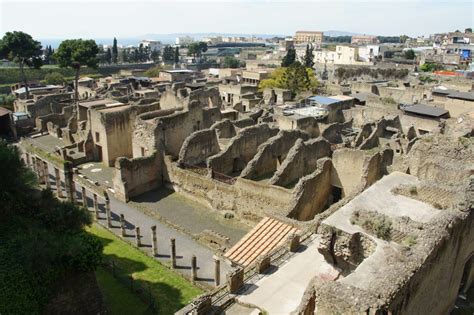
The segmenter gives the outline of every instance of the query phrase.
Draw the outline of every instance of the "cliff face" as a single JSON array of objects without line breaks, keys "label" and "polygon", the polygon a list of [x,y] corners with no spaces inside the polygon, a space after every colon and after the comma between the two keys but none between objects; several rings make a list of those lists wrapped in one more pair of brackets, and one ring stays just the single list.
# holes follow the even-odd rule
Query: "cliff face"
[{"label": "cliff face", "polygon": [[105,314],[106,310],[102,295],[96,280],[94,272],[87,272],[89,273],[73,274],[69,274],[57,284],[55,294],[45,309],[44,314],[89,314],[94,315],[101,314]]}]

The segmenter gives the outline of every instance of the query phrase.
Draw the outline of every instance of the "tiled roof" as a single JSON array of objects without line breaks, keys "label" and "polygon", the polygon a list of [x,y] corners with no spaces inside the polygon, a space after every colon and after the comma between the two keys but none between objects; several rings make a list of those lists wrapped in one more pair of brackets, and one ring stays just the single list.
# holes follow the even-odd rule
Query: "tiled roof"
[{"label": "tiled roof", "polygon": [[233,262],[244,267],[251,265],[259,256],[265,255],[284,243],[289,235],[298,232],[296,228],[273,218],[265,217],[248,233],[236,244],[223,255]]}]

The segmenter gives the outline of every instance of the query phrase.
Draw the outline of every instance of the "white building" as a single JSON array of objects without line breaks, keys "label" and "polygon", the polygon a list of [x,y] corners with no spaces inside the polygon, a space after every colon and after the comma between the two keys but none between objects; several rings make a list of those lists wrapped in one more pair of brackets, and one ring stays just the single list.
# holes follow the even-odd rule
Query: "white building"
[{"label": "white building", "polygon": [[[323,50],[318,51],[314,51],[314,62],[316,63],[342,65],[368,65],[373,64],[373,60],[370,60],[371,53],[374,57],[378,56],[379,50],[378,45],[369,45],[366,47],[360,47],[337,45],[335,51]],[[360,53],[361,48],[363,53],[363,58],[361,58]]]},{"label": "white building", "polygon": [[175,42],[176,45],[188,45],[194,42],[194,38],[189,36],[183,36],[179,37],[176,37]]},{"label": "white building", "polygon": [[162,44],[160,41],[152,40],[144,40],[139,43],[143,45],[143,47],[149,47],[151,51],[160,50],[162,49]]},{"label": "white building", "polygon": [[378,45],[366,45],[368,46],[359,47],[359,57],[360,61],[369,62],[374,62],[377,57],[380,53],[380,46]]}]

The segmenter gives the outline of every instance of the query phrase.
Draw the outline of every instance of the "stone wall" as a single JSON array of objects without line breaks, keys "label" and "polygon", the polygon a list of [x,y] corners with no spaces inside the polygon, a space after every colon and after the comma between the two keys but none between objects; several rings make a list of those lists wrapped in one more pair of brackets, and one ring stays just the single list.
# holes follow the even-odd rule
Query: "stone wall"
[{"label": "stone wall", "polygon": [[216,172],[229,175],[233,173],[242,171],[246,165],[256,154],[259,146],[273,136],[277,134],[278,130],[271,128],[266,124],[259,124],[259,125],[248,127],[241,130],[238,133],[235,137],[231,139],[226,149],[208,159],[207,163],[209,168]]},{"label": "stone wall", "polygon": [[194,165],[204,163],[209,156],[211,156],[216,154],[220,151],[216,131],[212,129],[204,129],[193,133],[188,137],[185,140],[181,148],[179,155],[178,164],[189,165]]},{"label": "stone wall", "polygon": [[143,155],[151,154],[157,150],[164,150],[165,154],[178,158],[184,140],[195,131],[208,128],[217,121],[221,120],[219,108],[201,108],[201,104],[194,100],[188,107],[188,111],[182,111],[168,110],[151,113],[140,116],[141,120],[137,120],[133,137],[133,149],[134,155],[142,156],[142,152],[146,153]]},{"label": "stone wall", "polygon": [[117,159],[115,163],[115,171],[113,181],[113,185],[116,197],[123,201],[127,201],[131,198],[161,186],[163,182],[163,165],[161,155],[156,151],[152,156],[130,159],[122,157]]},{"label": "stone wall", "polygon": [[293,204],[290,204],[288,217],[301,221],[305,221],[312,220],[315,215],[323,211],[327,205],[332,189],[331,182],[331,174],[332,164],[330,158],[323,158],[318,161],[319,164],[317,169],[312,173],[301,178],[295,188],[294,193]]},{"label": "stone wall", "polygon": [[220,99],[219,92],[217,88],[199,89],[191,91],[191,90],[183,87],[179,84],[175,83],[163,93],[160,98],[160,103],[161,109],[171,109],[181,107],[186,109],[193,101],[197,101],[201,104],[202,108],[207,107],[213,107],[220,108],[222,104],[222,100]]},{"label": "stone wall", "polygon": [[312,139],[305,142],[301,139],[298,139],[295,144],[288,153],[286,158],[270,180],[269,183],[275,185],[286,187],[295,184],[300,178],[313,172],[316,168],[318,158],[331,156],[332,151],[331,150],[330,143],[321,138],[316,139]]},{"label": "stone wall", "polygon": [[50,121],[53,125],[54,125],[60,128],[65,127],[69,118],[71,117],[74,106],[64,106],[61,113],[52,113],[42,116],[37,116],[35,120],[35,122],[37,130],[41,131],[45,131],[48,129],[47,126]]},{"label": "stone wall", "polygon": [[291,191],[283,188],[239,178],[231,185],[194,172],[189,170],[179,168],[177,163],[165,158],[167,173],[165,179],[168,185],[176,191],[183,193],[193,200],[198,202],[217,211],[232,211],[237,217],[248,220],[257,221],[270,214],[279,213],[286,213],[286,208],[292,197]]},{"label": "stone wall", "polygon": [[221,139],[225,139],[234,137],[236,135],[236,131],[234,126],[232,122],[228,119],[224,119],[222,120],[217,122],[213,124],[210,128],[214,130],[216,130],[218,138]]},{"label": "stone wall", "polygon": [[173,109],[169,109],[167,110],[161,110],[153,111],[146,113],[140,114],[137,118],[134,125],[134,131],[132,137],[132,143],[133,157],[135,158],[145,156],[150,156],[158,149],[161,142],[157,134],[158,118],[173,114],[177,110]]},{"label": "stone wall", "polygon": [[335,123],[331,124],[325,128],[322,132],[322,137],[329,141],[331,143],[335,144],[339,144],[343,142],[342,133],[343,130],[352,127],[352,121],[347,121],[349,122],[341,123]]},{"label": "stone wall", "polygon": [[298,130],[280,130],[279,133],[260,146],[257,153],[242,172],[241,177],[249,179],[256,179],[271,175],[276,171],[278,167],[285,159],[289,151],[294,145],[297,139],[307,140],[310,137],[305,133]]},{"label": "stone wall", "polygon": [[341,149],[334,151],[332,159],[333,166],[331,185],[343,189],[343,196],[349,195],[358,190],[368,187],[387,173],[387,167],[392,164],[393,152],[391,149],[387,149],[381,152],[376,152],[371,154],[366,152],[352,149]]}]

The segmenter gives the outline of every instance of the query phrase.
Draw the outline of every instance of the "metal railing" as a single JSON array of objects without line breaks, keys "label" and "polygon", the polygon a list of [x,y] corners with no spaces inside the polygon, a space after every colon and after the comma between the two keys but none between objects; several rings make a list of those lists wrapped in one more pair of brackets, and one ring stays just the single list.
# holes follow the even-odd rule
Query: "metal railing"
[{"label": "metal railing", "polygon": [[[218,308],[224,310],[228,307],[233,303],[233,295],[231,295],[228,286],[224,284],[217,288],[210,294],[211,298],[211,302],[213,306]],[[286,243],[274,249],[270,255],[270,264],[273,266],[278,267],[282,265],[290,258],[296,253],[290,251]],[[255,263],[245,268],[244,273],[243,285],[241,289],[245,287],[246,284],[250,284],[255,283],[263,277],[265,276],[258,273],[256,268],[257,264]],[[314,233],[311,231],[306,231],[300,238],[300,245],[307,245],[312,242],[311,236]]]}]

